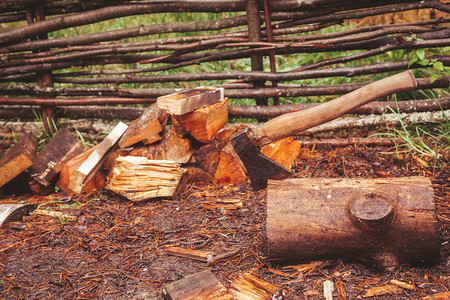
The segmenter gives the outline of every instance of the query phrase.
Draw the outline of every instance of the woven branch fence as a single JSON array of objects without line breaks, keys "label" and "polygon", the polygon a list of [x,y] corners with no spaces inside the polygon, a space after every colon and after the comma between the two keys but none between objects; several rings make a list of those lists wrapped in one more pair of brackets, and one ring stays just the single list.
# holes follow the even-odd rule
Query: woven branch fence
[{"label": "woven branch fence", "polygon": [[[74,118],[135,119],[142,111],[142,104],[153,103],[157,97],[183,88],[214,84],[224,87],[226,96],[232,99],[253,99],[255,106],[230,105],[230,116],[265,119],[284,113],[309,107],[315,103],[291,104],[290,98],[301,97],[342,95],[369,83],[368,78],[379,78],[411,68],[423,76],[418,78],[418,90],[433,90],[438,99],[407,99],[397,102],[376,102],[355,110],[354,114],[383,113],[384,107],[390,105],[403,112],[414,112],[450,109],[448,90],[450,77],[443,72],[439,78],[430,80],[431,69],[437,62],[446,69],[450,64],[450,55],[444,51],[450,44],[449,3],[434,0],[416,1],[275,0],[137,1],[79,0],[2,0],[0,6],[0,119],[34,119],[38,110],[44,121],[64,117]],[[155,23],[151,21],[135,26],[122,21],[123,27],[78,34],[78,26],[92,26],[111,19],[128,20],[132,16],[163,16],[169,13],[176,21]],[[321,57],[317,53],[335,53],[332,59],[328,56],[308,64],[277,68],[281,58],[297,55]],[[406,57],[365,64],[369,58],[402,50]],[[406,55],[424,48],[428,56],[413,63]],[[211,17],[200,20],[183,20],[182,15],[206,14]],[[314,85],[309,83],[326,78],[336,78],[337,84]],[[235,61],[249,61],[249,69],[242,70],[235,66]],[[225,69],[210,71],[209,66],[213,63],[224,63]],[[51,132],[54,128],[51,122],[44,122],[45,129]],[[358,24],[350,30],[340,24]],[[194,65],[196,72],[185,71]]]}]

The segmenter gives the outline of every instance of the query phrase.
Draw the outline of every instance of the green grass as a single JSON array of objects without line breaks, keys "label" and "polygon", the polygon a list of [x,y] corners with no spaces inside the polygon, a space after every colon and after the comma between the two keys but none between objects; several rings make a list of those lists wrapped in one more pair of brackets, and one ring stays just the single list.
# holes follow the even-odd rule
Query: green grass
[{"label": "green grass", "polygon": [[396,142],[394,146],[394,153],[398,156],[402,155],[407,156],[411,155],[414,156],[430,158],[436,162],[442,159],[448,159],[450,152],[450,123],[447,116],[443,110],[442,112],[445,122],[419,123],[405,124],[401,115],[393,110],[391,108],[389,113],[393,113],[397,118],[400,124],[400,127],[390,127],[386,128],[386,132],[375,134],[374,136],[395,140],[395,141],[400,140],[401,142]]}]

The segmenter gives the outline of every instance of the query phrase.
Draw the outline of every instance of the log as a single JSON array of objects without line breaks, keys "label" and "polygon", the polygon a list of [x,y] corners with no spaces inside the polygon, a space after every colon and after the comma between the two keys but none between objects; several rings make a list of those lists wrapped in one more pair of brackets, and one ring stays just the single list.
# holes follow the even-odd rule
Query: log
[{"label": "log", "polygon": [[240,300],[250,299],[257,300],[283,299],[283,293],[282,289],[254,275],[246,273],[236,276],[232,281],[229,289],[230,293],[234,295],[235,299]]},{"label": "log", "polygon": [[261,153],[265,155],[276,162],[285,167],[286,169],[291,170],[294,163],[300,152],[301,146],[297,141],[294,141],[293,137],[288,137],[283,139],[264,146],[261,149]]},{"label": "log", "polygon": [[189,162],[196,149],[195,145],[191,141],[188,137],[181,136],[175,132],[173,126],[169,125],[164,129],[164,132],[160,141],[149,145],[143,146],[138,146],[130,151],[130,155],[134,156],[138,156],[145,157],[151,160],[169,160],[174,161],[181,164],[185,164]]},{"label": "log", "polygon": [[144,157],[130,156],[123,156],[117,158],[114,166],[109,175],[106,188],[113,192],[122,196],[131,201],[144,201],[152,198],[167,197],[173,197],[184,190],[186,182],[185,169],[181,168],[179,164],[173,161],[161,160],[150,160]]},{"label": "log", "polygon": [[162,293],[163,300],[210,300],[214,299],[221,300],[230,300],[234,297],[229,293],[225,287],[210,270],[207,270],[187,276],[182,279],[169,284],[164,287]]},{"label": "log", "polygon": [[164,110],[158,109],[156,105],[151,105],[150,107],[146,108],[139,118],[133,121],[123,135],[119,142],[119,147],[123,148],[134,145],[139,142],[146,144],[150,144],[155,142],[161,139],[160,134],[167,122],[168,118],[168,114]]},{"label": "log", "polygon": [[100,168],[102,164],[105,159],[106,155],[117,143],[123,134],[126,130],[128,126],[120,121],[115,127],[101,143],[97,145],[97,146],[85,161],[79,166],[74,175],[73,180],[70,181],[68,188],[72,191],[76,193],[81,193],[87,184],[95,175],[95,174]]},{"label": "log", "polygon": [[197,109],[208,106],[221,101],[224,99],[224,89],[215,87],[201,87],[183,92],[174,93],[169,95],[158,97],[156,103],[158,108],[166,110],[169,114],[174,115],[181,115],[189,113]]},{"label": "log", "polygon": [[267,200],[267,220],[266,225],[270,258],[276,261],[287,261],[310,260],[324,258],[334,258],[351,259],[365,262],[369,261],[384,269],[392,269],[405,262],[412,263],[434,263],[439,255],[439,238],[436,228],[434,197],[430,179],[423,177],[411,177],[407,178],[359,179],[294,179],[282,181],[269,180]]},{"label": "log", "polygon": [[177,116],[173,115],[172,118],[183,127],[183,129],[189,133],[197,140],[203,143],[207,143],[212,140],[212,139],[219,130],[223,128],[228,119],[228,98],[225,98],[224,100],[202,108],[197,109],[189,113]]},{"label": "log", "polygon": [[34,164],[28,170],[30,178],[29,185],[32,190],[43,195],[50,193],[53,189],[58,179],[60,171],[61,171],[65,163],[77,155],[83,152],[84,148],[82,142],[75,137],[66,129],[61,129],[37,156]]},{"label": "log", "polygon": [[5,152],[3,156],[0,160],[0,187],[1,187],[19,175],[31,166],[32,166],[35,159],[37,146],[37,139],[34,134],[28,133],[19,140],[15,145]]},{"label": "log", "polygon": [[[66,162],[62,169],[60,173],[59,180],[55,185],[63,191],[68,194],[72,194],[74,192],[68,186],[72,186],[75,179],[75,175],[77,170],[83,163],[95,150],[99,146],[97,145],[78,155]],[[95,190],[99,191],[104,187],[105,183],[106,174],[100,171],[96,173],[94,177],[87,182],[86,183],[81,191],[88,193],[92,192]]]}]

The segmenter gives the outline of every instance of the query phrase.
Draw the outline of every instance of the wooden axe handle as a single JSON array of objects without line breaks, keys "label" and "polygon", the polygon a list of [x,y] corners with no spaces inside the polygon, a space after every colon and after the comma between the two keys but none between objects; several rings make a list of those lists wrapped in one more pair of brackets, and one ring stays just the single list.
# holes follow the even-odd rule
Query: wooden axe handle
[{"label": "wooden axe handle", "polygon": [[411,69],[404,72],[376,81],[335,99],[320,105],[305,110],[284,114],[269,121],[260,126],[255,132],[255,138],[259,141],[260,145],[264,145],[298,133],[315,126],[325,123],[338,117],[350,111],[355,108],[382,97],[398,92],[416,89],[417,83]]}]

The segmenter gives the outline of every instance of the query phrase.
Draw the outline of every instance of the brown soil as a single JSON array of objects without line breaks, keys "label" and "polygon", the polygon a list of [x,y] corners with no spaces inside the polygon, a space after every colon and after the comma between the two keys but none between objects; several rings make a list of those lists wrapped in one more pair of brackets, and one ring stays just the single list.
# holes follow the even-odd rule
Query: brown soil
[{"label": "brown soil", "polygon": [[[426,176],[432,179],[441,234],[441,254],[439,262],[432,266],[417,266],[403,265],[393,272],[382,272],[370,265],[349,261],[327,260],[316,267],[290,277],[293,271],[268,262],[265,235],[266,191],[253,192],[248,183],[237,186],[192,185],[181,195],[174,200],[163,199],[142,203],[130,203],[106,192],[96,195],[69,198],[61,192],[45,197],[32,195],[8,197],[3,201],[20,200],[31,203],[48,203],[42,207],[66,213],[66,217],[57,218],[35,214],[25,217],[23,221],[10,223],[0,228],[0,298],[8,299],[161,299],[161,292],[164,285],[199,271],[209,269],[227,286],[230,278],[241,272],[249,272],[284,289],[287,299],[304,299],[306,291],[314,299],[323,299],[323,280],[342,282],[348,299],[362,298],[369,288],[387,284],[392,278],[415,285],[415,290],[404,289],[398,294],[388,294],[374,297],[378,299],[415,299],[450,290],[450,205],[448,194],[450,173],[447,161],[441,162],[439,168],[433,168],[434,161],[423,161],[412,156],[400,158],[392,154],[384,154],[385,148],[354,146],[342,148],[320,149],[304,148],[294,168],[296,177],[354,177],[367,178],[411,176]],[[165,247],[170,245],[195,249],[213,251],[216,255],[239,248],[239,254],[212,266],[205,263],[166,254]],[[217,199],[241,200],[243,207],[234,209],[226,209],[213,203]],[[74,220],[66,221],[71,216],[75,216]]]}]

